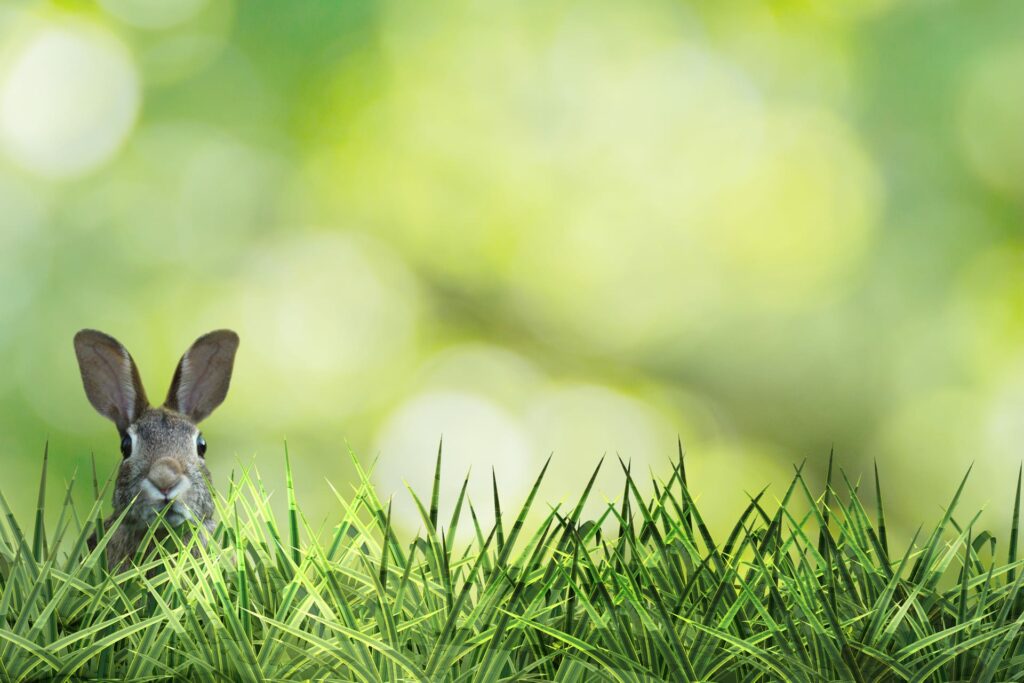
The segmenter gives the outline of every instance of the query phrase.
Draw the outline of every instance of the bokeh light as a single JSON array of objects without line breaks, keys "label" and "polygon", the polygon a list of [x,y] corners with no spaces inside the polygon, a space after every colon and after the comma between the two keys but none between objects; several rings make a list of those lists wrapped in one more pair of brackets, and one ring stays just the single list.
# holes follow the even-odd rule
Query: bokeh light
[{"label": "bokeh light", "polygon": [[[880,209],[880,184],[872,164],[850,126],[826,109],[776,106],[741,68],[704,47],[698,33],[665,10],[664,25],[652,25],[619,7],[596,5],[560,17],[558,31],[543,31],[528,23],[530,14],[508,16],[514,27],[464,31],[458,22],[440,25],[430,39],[444,42],[445,48],[424,53],[422,26],[401,20],[387,45],[395,86],[365,111],[333,153],[323,191],[347,213],[378,226],[426,268],[470,286],[507,287],[512,304],[545,335],[573,334],[574,341],[618,351],[687,332],[723,307],[794,309],[835,297],[866,249]],[[500,160],[487,175],[477,172],[480,157]],[[332,180],[338,172],[347,180],[340,188]]]},{"label": "bokeh light", "polygon": [[[31,186],[20,179],[0,173],[0,204],[4,212],[4,225],[0,230],[0,288],[5,294],[0,299],[0,349],[6,344],[14,330],[16,315],[30,306],[40,282],[45,278],[48,266],[37,245],[37,232],[42,230],[47,218],[47,208],[45,200],[33,193]],[[37,267],[26,272],[20,265],[27,260],[35,260]]]},{"label": "bokeh light", "polygon": [[[532,0],[478,4],[446,0],[420,6],[377,0],[350,3],[105,0],[85,6],[51,2],[0,4],[0,365],[0,445],[16,480],[33,479],[47,437],[55,476],[88,470],[93,451],[102,477],[118,464],[116,434],[85,400],[70,343],[76,329],[97,327],[123,340],[138,362],[151,399],[161,398],[184,347],[204,331],[231,326],[242,337],[228,401],[203,426],[216,483],[254,461],[282,510],[284,439],[312,525],[338,513],[327,479],[344,495],[354,480],[350,447],[395,504],[396,524],[416,528],[420,519],[404,485],[429,495],[438,441],[445,438],[441,517],[449,516],[464,475],[481,522],[492,514],[490,472],[496,470],[504,510],[520,505],[546,457],[553,455],[537,512],[574,501],[602,455],[606,458],[586,515],[621,497],[619,456],[644,480],[667,476],[681,438],[692,482],[716,533],[762,487],[779,497],[798,463],[813,489],[824,477],[830,449],[851,480],[866,482],[876,461],[890,502],[893,540],[929,520],[973,462],[965,503],[1004,523],[1024,436],[1024,235],[1020,228],[1024,158],[1021,3],[993,2],[982,12],[956,4],[888,0],[788,3],[598,2],[562,5]],[[32,509],[32,486],[4,487],[15,511]]]},{"label": "bokeh light", "polygon": [[[671,424],[643,401],[602,386],[571,384],[552,388],[535,397],[525,417],[535,440],[552,454],[551,479],[542,490],[547,500],[573,506],[599,461],[604,458],[592,495],[585,508],[587,514],[595,517],[602,512],[609,501],[621,499],[623,478],[620,459],[632,468],[642,486],[655,474],[663,472],[674,457],[675,435]],[[646,486],[645,494],[652,491]]]},{"label": "bokeh light", "polygon": [[448,435],[444,442],[441,477],[445,507],[441,514],[444,520],[450,519],[464,480],[469,477],[460,530],[462,541],[473,536],[469,507],[471,502],[481,524],[485,529],[494,523],[492,471],[506,506],[520,504],[527,494],[538,463],[532,456],[533,448],[526,432],[516,418],[485,397],[468,393],[434,392],[414,397],[396,411],[383,426],[377,448],[379,452],[402,463],[402,467],[393,467],[383,460],[373,472],[380,497],[391,497],[397,524],[414,529],[425,527],[419,510],[406,487],[416,492],[425,508],[429,509],[429,497],[434,479],[437,448],[441,446],[439,435]]},{"label": "bokeh light", "polygon": [[167,3],[156,0],[99,0],[100,6],[115,17],[134,26],[147,29],[167,29],[183,23],[196,15],[208,4],[206,0],[182,0],[172,3]]},{"label": "bokeh light", "polygon": [[134,125],[140,104],[139,82],[129,53],[116,37],[98,26],[79,21],[49,21],[29,28],[26,35],[14,37],[15,43],[0,70],[0,142],[11,159],[26,169],[46,177],[61,178],[85,173],[104,163],[120,148]]},{"label": "bokeh light", "polygon": [[280,387],[274,396],[261,396],[255,391],[242,400],[258,402],[266,411],[264,418],[285,424],[322,419],[326,425],[374,401],[383,386],[406,362],[416,343],[417,307],[416,283],[402,265],[384,249],[363,238],[312,234],[305,239],[268,244],[261,252],[250,253],[243,280],[239,284],[240,291],[227,302],[214,302],[215,309],[241,302],[239,333],[258,341],[253,352],[264,375],[258,383]]},{"label": "bokeh light", "polygon": [[1020,126],[1024,116],[1024,88],[1017,83],[1024,64],[1024,41],[987,50],[966,70],[959,100],[959,109],[962,144],[970,167],[982,180],[1000,191],[1019,197],[1024,195],[1024,132]]}]

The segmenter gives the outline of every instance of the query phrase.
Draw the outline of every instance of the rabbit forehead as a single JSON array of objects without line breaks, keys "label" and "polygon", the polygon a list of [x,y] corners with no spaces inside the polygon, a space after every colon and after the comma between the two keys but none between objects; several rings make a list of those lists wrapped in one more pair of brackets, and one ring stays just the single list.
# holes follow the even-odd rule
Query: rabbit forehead
[{"label": "rabbit forehead", "polygon": [[141,453],[160,456],[181,453],[192,453],[195,448],[195,440],[199,429],[187,417],[163,408],[153,408],[144,412],[132,427]]}]

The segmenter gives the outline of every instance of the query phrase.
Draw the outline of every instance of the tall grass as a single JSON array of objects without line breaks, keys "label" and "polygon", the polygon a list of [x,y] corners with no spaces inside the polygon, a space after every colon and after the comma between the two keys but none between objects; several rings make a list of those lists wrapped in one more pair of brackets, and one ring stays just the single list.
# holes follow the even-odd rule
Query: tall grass
[{"label": "tall grass", "polygon": [[[814,494],[799,469],[777,506],[754,495],[727,537],[713,538],[689,489],[681,453],[665,479],[651,482],[652,495],[641,496],[636,476],[622,463],[624,495],[595,519],[582,517],[595,478],[591,477],[573,506],[551,508],[541,523],[526,524],[529,510],[542,507],[536,485],[515,515],[501,514],[495,486],[493,527],[485,528],[463,489],[448,520],[438,514],[439,475],[427,497],[415,498],[425,531],[411,540],[394,532],[390,513],[354,457],[358,478],[350,494],[338,496],[338,524],[322,542],[303,517],[288,474],[288,520],[279,527],[257,477],[242,472],[218,501],[220,525],[210,546],[183,547],[178,534],[126,572],[109,573],[103,564],[104,537],[91,552],[86,539],[101,528],[101,501],[83,514],[72,503],[70,482],[55,528],[44,525],[45,463],[36,515],[28,533],[0,497],[0,677],[4,680],[245,680],[592,681],[877,681],[1018,680],[1024,677],[1024,607],[1019,595],[1024,576],[1017,558],[1020,476],[1006,560],[995,560],[995,537],[956,518],[962,482],[935,527],[917,534],[909,550],[899,554],[888,545],[877,469],[870,512],[846,475],[829,473],[824,490]],[[473,541],[461,548],[453,542],[467,510]]]}]

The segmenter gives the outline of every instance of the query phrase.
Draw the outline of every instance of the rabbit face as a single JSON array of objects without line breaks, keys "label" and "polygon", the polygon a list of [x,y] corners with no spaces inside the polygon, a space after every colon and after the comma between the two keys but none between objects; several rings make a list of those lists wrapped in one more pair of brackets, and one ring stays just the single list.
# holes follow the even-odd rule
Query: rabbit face
[{"label": "rabbit face", "polygon": [[200,454],[200,431],[187,417],[166,409],[147,409],[136,422],[128,427],[126,435],[130,441],[130,450],[120,465],[114,499],[115,515],[131,506],[125,518],[125,524],[149,525],[165,507],[164,521],[176,527],[187,521],[196,522],[211,518],[214,511],[212,497],[207,485],[209,474],[204,459]]},{"label": "rabbit face", "polygon": [[124,520],[108,547],[108,561],[113,567],[133,556],[144,529],[164,511],[164,520],[174,526],[190,523],[212,529],[213,503],[208,485],[209,474],[205,464],[205,442],[196,426],[226,398],[239,337],[231,330],[218,330],[201,337],[182,355],[163,406],[150,408],[136,365],[125,347],[112,337],[94,330],[82,330],[75,336],[74,345],[87,397],[96,410],[114,423],[121,437],[122,460],[113,499],[116,514],[108,523],[127,509]]}]

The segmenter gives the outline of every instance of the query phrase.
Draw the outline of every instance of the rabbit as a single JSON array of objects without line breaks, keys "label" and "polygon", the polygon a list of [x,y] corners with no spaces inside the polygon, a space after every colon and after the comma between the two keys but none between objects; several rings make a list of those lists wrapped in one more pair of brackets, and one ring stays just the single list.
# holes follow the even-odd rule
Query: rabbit
[{"label": "rabbit", "polygon": [[[148,529],[162,510],[165,522],[176,527],[184,525],[182,539],[186,542],[197,532],[204,546],[215,527],[213,498],[207,484],[210,480],[205,461],[206,442],[197,425],[222,403],[228,390],[239,339],[235,331],[216,330],[198,338],[179,361],[163,406],[150,407],[136,366],[127,349],[114,338],[96,330],[83,329],[74,336],[74,346],[87,399],[99,413],[114,422],[120,436],[121,461],[113,497],[114,514],[104,522],[107,529],[127,509],[126,515],[107,543],[106,560],[111,569],[128,567]],[[157,529],[156,538],[166,535],[166,529]]]}]

